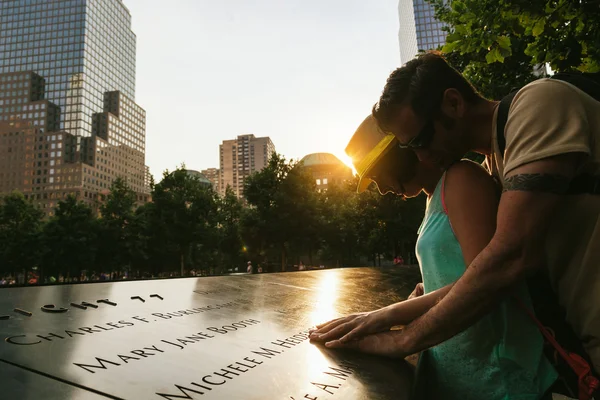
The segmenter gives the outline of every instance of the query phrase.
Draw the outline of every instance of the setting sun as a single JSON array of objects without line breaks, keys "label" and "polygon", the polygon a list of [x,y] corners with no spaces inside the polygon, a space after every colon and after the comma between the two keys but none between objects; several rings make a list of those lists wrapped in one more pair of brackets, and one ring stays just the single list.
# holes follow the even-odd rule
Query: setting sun
[{"label": "setting sun", "polygon": [[334,155],[338,158],[345,164],[352,169],[353,174],[356,175],[356,171],[352,163],[352,159],[348,156],[343,151],[339,153],[334,153]]}]

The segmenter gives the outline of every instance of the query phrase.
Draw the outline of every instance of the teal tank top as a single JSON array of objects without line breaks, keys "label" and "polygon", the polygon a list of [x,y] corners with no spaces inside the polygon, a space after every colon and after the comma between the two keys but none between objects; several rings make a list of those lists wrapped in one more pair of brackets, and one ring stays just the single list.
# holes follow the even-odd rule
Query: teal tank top
[{"label": "teal tank top", "polygon": [[[557,374],[543,354],[543,339],[539,331],[523,310],[519,308],[514,299],[508,299],[474,325],[449,340],[421,353],[419,362],[415,390],[417,399],[471,400],[539,400],[556,379]],[[443,201],[445,174],[441,179],[428,202],[425,216],[419,230],[417,245],[417,256],[421,270],[425,293],[436,290],[456,281],[462,276],[466,268],[461,248],[451,226]],[[515,292],[527,306],[532,307],[525,283],[515,288]]]}]

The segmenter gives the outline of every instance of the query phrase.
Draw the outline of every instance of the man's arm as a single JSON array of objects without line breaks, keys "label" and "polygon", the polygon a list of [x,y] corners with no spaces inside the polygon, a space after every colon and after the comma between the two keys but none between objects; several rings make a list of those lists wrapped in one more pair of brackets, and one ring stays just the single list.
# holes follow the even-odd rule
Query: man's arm
[{"label": "man's arm", "polygon": [[412,354],[440,343],[463,331],[488,312],[508,294],[513,284],[524,278],[530,272],[544,265],[544,241],[549,221],[567,189],[581,157],[577,152],[530,163],[515,169],[505,179],[505,190],[501,198],[499,207],[496,232],[490,243],[472,262],[465,273],[443,299],[428,312],[405,327],[401,334],[394,338],[397,356]]}]

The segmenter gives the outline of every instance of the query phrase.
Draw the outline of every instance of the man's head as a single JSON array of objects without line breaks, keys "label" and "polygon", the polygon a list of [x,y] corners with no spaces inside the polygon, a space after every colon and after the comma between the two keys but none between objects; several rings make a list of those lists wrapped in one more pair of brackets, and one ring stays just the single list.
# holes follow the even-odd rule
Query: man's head
[{"label": "man's head", "polygon": [[429,52],[418,56],[393,72],[388,79],[378,103],[373,108],[372,113],[378,124],[385,132],[393,133],[401,145],[412,149],[416,152],[419,159],[438,164],[444,168],[461,157],[469,150],[466,140],[470,130],[469,110],[485,101],[462,75],[450,66],[442,56],[433,52]]},{"label": "man's head", "polygon": [[384,133],[378,126],[371,114],[363,122],[356,131],[346,148],[346,152],[352,159],[359,178],[358,193],[365,191],[371,183],[375,182],[381,194],[385,194],[390,192],[402,195],[410,196],[417,195],[423,187],[415,181],[418,161],[413,151],[406,149],[399,149],[397,141],[393,135]]}]

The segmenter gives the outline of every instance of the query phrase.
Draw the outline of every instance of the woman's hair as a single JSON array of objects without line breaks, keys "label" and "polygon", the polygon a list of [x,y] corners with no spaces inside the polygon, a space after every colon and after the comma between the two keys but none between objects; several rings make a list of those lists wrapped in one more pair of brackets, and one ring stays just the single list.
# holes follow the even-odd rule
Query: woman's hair
[{"label": "woman's hair", "polygon": [[398,182],[402,184],[408,183],[415,177],[417,168],[419,161],[414,151],[407,149],[402,149],[397,146],[394,146],[386,153],[373,169],[375,173],[379,171],[386,171],[387,174]]},{"label": "woman's hair", "polygon": [[425,119],[435,117],[439,110],[444,93],[448,88],[453,88],[459,91],[465,100],[470,103],[476,103],[484,99],[476,90],[458,71],[451,67],[439,52],[429,52],[420,55],[394,71],[389,76],[378,103],[372,108],[372,113],[381,128],[385,130],[399,105],[410,104],[417,116]]}]

